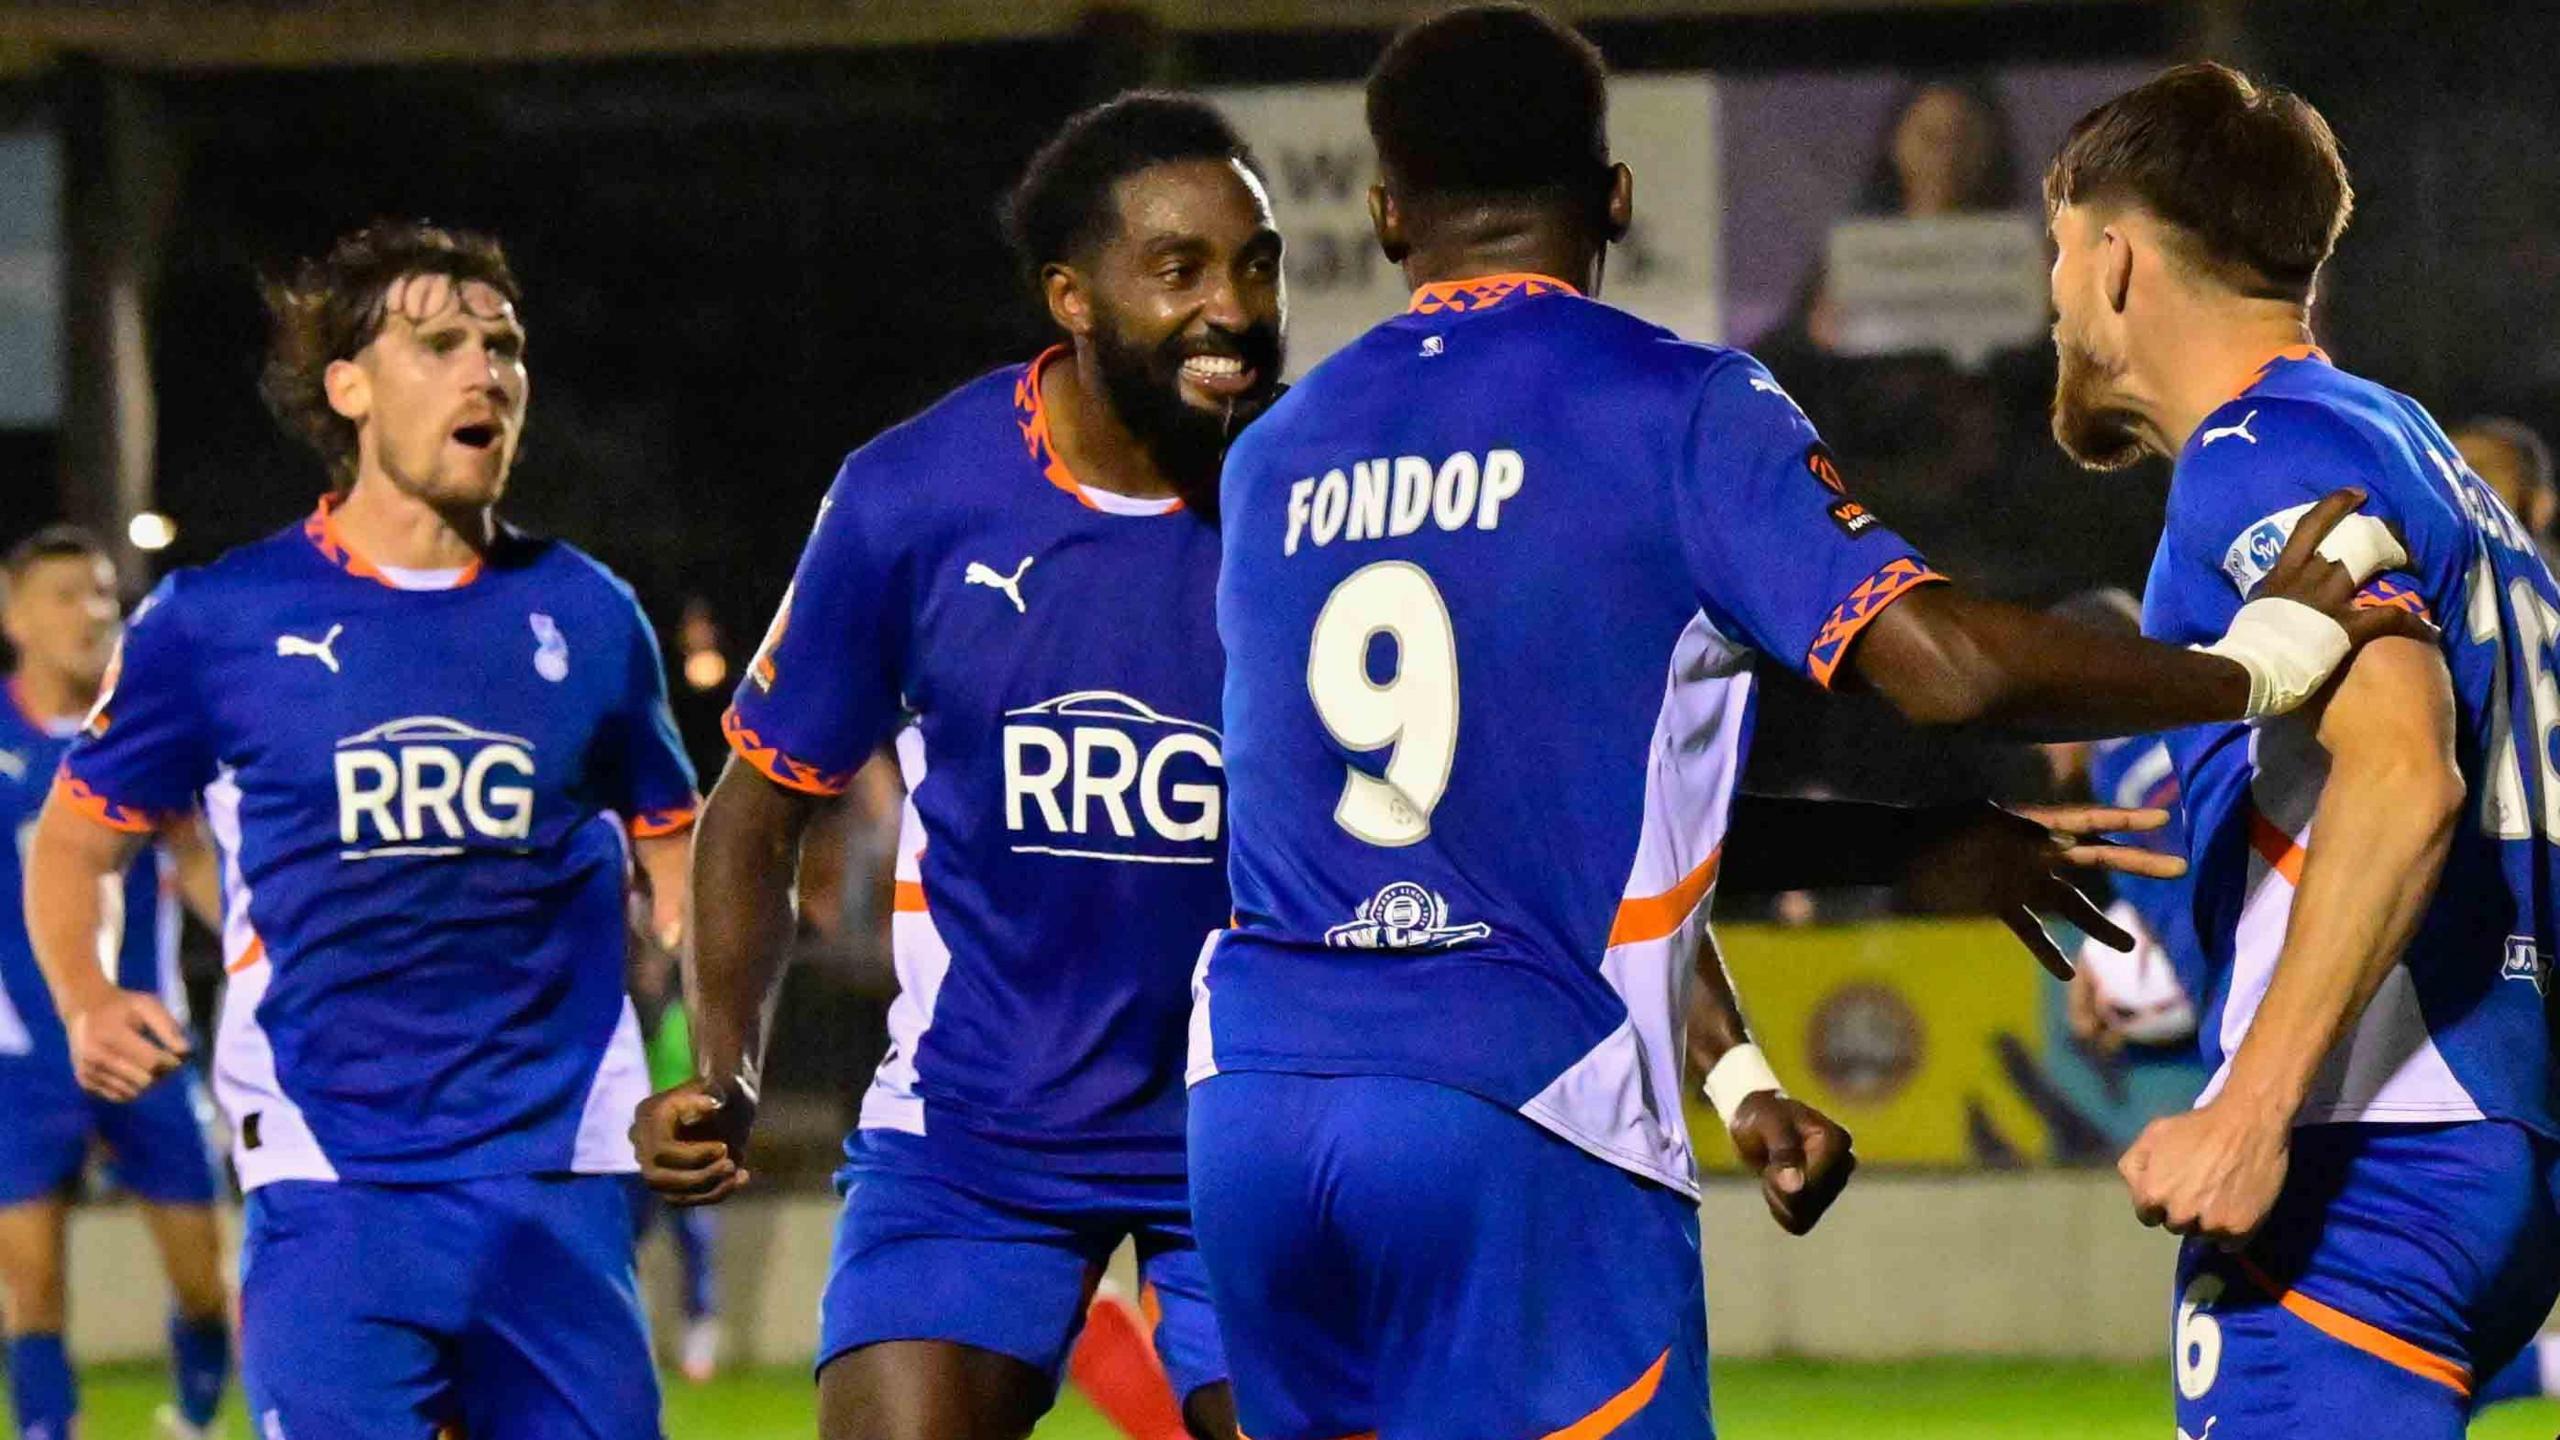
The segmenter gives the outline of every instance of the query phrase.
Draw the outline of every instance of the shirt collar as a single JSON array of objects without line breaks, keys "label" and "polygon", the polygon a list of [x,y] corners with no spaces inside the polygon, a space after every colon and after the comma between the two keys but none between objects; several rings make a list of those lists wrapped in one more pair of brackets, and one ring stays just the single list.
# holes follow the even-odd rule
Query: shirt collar
[{"label": "shirt collar", "polygon": [[1055,447],[1041,382],[1048,367],[1069,353],[1067,346],[1057,344],[1042,352],[1024,370],[1015,387],[1014,402],[1016,419],[1031,461],[1049,483],[1073,497],[1086,508],[1124,515],[1159,515],[1181,510],[1183,502],[1178,498],[1133,497],[1086,487],[1074,474]]},{"label": "shirt collar", "polygon": [[1561,279],[1529,272],[1514,272],[1428,284],[1415,291],[1407,309],[1410,314],[1470,313],[1487,309],[1515,296],[1523,297],[1554,293],[1580,296],[1579,289]]},{"label": "shirt collar", "polygon": [[[446,580],[443,572],[400,571],[389,574],[353,548],[342,535],[334,517],[345,498],[343,494],[323,495],[313,513],[305,520],[302,531],[326,561],[351,576],[369,579],[388,588],[408,590],[458,589],[472,584],[481,575],[482,563],[477,558]],[[432,575],[434,580],[419,584],[421,575]]]}]

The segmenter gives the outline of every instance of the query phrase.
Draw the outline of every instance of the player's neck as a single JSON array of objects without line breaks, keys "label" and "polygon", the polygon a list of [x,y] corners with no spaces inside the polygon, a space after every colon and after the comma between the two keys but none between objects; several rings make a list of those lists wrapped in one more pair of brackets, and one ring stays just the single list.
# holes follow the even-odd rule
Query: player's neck
[{"label": "player's neck", "polygon": [[2271,359],[2286,351],[2312,343],[2306,317],[2298,307],[2243,300],[2238,311],[2196,316],[2195,323],[2177,326],[2174,346],[2166,347],[2158,363],[2148,366],[2156,398],[2148,408],[2166,454],[2174,458],[2208,418],[2252,385]]},{"label": "player's neck", "polygon": [[389,476],[370,469],[363,471],[330,518],[345,544],[369,563],[401,570],[433,571],[464,569],[480,559],[495,531],[489,506],[442,509],[401,489]]},{"label": "player's neck", "polygon": [[1112,408],[1097,376],[1087,371],[1095,363],[1090,351],[1080,346],[1068,356],[1072,363],[1046,365],[1041,374],[1042,403],[1050,419],[1050,443],[1070,472],[1086,487],[1136,499],[1165,499],[1182,493],[1149,447]]},{"label": "player's neck", "polygon": [[1508,274],[1534,274],[1565,281],[1586,296],[1599,293],[1606,248],[1578,230],[1541,212],[1527,212],[1508,207],[1491,207],[1449,215],[1419,238],[1408,235],[1410,247],[1401,264],[1410,289]]},{"label": "player's neck", "polygon": [[38,665],[25,665],[8,676],[7,684],[17,705],[39,724],[48,724],[85,714],[96,700],[98,683]]}]

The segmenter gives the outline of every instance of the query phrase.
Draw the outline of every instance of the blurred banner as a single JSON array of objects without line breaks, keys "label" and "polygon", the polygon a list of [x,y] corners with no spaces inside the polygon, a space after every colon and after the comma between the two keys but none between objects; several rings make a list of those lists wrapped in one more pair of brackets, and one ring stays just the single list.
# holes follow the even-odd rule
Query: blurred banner
[{"label": "blurred banner", "polygon": [[[2061,992],[1998,922],[1904,920],[1836,926],[1719,925],[1717,935],[1754,1034],[1789,1092],[1823,1110],[1851,1130],[1862,1161],[1890,1166],[1968,1168],[2109,1163],[2147,1119],[2186,1107],[2202,1083],[2201,1066],[2183,1049],[2096,1060],[2071,1042],[2064,1021]],[[1713,1171],[1734,1169],[1733,1149],[1715,1115],[1693,1094],[1690,1119],[1702,1163]]]},{"label": "blurred banner", "polygon": [[52,135],[34,132],[0,133],[0,428],[41,428],[54,424],[60,407],[59,150]]},{"label": "blurred banner", "polygon": [[[1367,211],[1367,192],[1377,169],[1365,126],[1362,86],[1343,82],[1209,92],[1248,138],[1266,175],[1278,224],[1286,236],[1291,373],[1293,377],[1406,305],[1409,292],[1400,273],[1379,253]],[[1605,299],[1692,339],[1720,336],[1718,210],[1721,205],[1716,84],[1704,75],[1630,75],[1611,80],[1609,124],[1613,153],[1636,174],[1636,224],[1627,241],[1610,252]]]},{"label": "blurred banner", "polygon": [[2049,303],[2044,235],[2031,216],[2015,212],[1846,220],[1831,229],[1827,257],[1832,302],[1838,307],[1838,350],[1854,356],[1940,352],[1965,369],[1977,369],[1996,351],[2035,344],[2045,338]]}]

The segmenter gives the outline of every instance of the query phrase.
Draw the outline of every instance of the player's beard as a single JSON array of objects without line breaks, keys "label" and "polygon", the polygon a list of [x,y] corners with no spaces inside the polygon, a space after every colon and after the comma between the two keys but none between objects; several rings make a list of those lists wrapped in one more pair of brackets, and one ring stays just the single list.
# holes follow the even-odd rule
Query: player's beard
[{"label": "player's beard", "polygon": [[2127,468],[2143,458],[2145,448],[2139,432],[2137,415],[2109,398],[2109,387],[2118,372],[2107,367],[2087,346],[2056,334],[2058,371],[2051,411],[2051,430],[2056,441],[2073,460],[2091,470],[2112,471]]},{"label": "player's beard", "polygon": [[[1117,327],[1105,324],[1094,333],[1094,354],[1107,400],[1124,425],[1145,446],[1188,509],[1213,525],[1218,519],[1218,482],[1224,451],[1236,430],[1267,407],[1278,391],[1277,379],[1282,363],[1282,344],[1277,326],[1259,325],[1237,333],[1217,329],[1209,345],[1178,333],[1152,346],[1128,340]],[[1203,410],[1183,397],[1179,370],[1185,358],[1204,349],[1236,356],[1260,378],[1255,390],[1220,410]]]}]

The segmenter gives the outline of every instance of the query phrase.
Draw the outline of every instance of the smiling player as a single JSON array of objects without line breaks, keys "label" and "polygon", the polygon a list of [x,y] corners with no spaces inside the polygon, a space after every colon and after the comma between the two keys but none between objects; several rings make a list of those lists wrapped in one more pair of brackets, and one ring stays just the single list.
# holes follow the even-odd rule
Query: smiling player
[{"label": "smiling player", "polygon": [[1031,162],[1008,207],[1010,237],[1066,343],[968,384],[843,462],[768,638],[726,718],[735,757],[708,800],[697,850],[696,1028],[707,1081],[655,1096],[636,1123],[651,1181],[678,1203],[716,1201],[737,1189],[771,996],[789,939],[791,858],[814,811],[892,734],[910,794],[897,859],[893,1041],[845,1147],[844,1199],[817,1354],[823,1434],[925,1440],[1022,1435],[1048,1407],[1104,1259],[1127,1237],[1162,1307],[1154,1338],[1196,1435],[1233,1434],[1224,1358],[1189,1227],[1181,1074],[1191,969],[1204,935],[1227,915],[1214,592],[1218,536],[1204,521],[1228,433],[1274,391],[1281,364],[1281,241],[1240,137],[1194,97],[1137,93],[1074,117]]}]

